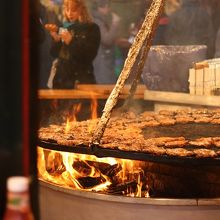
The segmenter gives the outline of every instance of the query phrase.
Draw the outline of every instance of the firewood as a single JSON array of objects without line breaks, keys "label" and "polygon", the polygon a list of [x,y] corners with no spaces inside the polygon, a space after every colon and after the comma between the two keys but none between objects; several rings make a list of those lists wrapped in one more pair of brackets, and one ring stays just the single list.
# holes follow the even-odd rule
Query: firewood
[{"label": "firewood", "polygon": [[102,177],[81,177],[77,178],[77,180],[84,189],[91,188],[92,188],[100,184],[105,182],[105,179]]},{"label": "firewood", "polygon": [[112,177],[116,176],[118,172],[119,173],[122,169],[122,166],[119,164],[115,164],[113,165],[104,171],[103,174],[104,174],[109,177],[111,178]]},{"label": "firewood", "polygon": [[136,189],[137,185],[137,182],[135,181],[130,181],[128,182],[122,183],[115,185],[111,185],[106,191],[106,193],[113,194],[123,194],[123,192],[127,190],[127,189],[131,187],[131,188]]}]

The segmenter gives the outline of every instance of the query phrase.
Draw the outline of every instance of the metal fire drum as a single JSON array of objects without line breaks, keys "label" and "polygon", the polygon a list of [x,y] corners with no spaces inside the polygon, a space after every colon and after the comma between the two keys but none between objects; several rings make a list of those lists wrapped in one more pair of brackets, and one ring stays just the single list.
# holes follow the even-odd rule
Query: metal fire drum
[{"label": "metal fire drum", "polygon": [[59,187],[54,185],[39,181],[40,183],[39,195],[40,199],[40,212],[41,220],[86,220],[192,220],[220,220],[220,199],[183,199],[135,198],[128,197],[107,195],[90,192],[86,192]]}]

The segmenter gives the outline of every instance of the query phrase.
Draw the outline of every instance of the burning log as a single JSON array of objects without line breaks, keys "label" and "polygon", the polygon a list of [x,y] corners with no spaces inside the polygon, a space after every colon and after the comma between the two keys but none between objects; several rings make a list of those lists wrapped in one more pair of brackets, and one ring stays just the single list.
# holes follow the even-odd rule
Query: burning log
[{"label": "burning log", "polygon": [[65,167],[62,161],[62,157],[60,153],[56,153],[52,154],[48,151],[44,150],[45,162],[46,169],[50,174],[54,176],[62,174],[65,170]]},{"label": "burning log", "polygon": [[[143,52],[142,58],[146,57],[150,47],[153,34],[158,23],[159,19],[165,0],[153,0],[152,4],[138,33],[134,40],[134,42],[129,51],[128,55],[121,73],[115,86],[108,99],[104,108],[102,116],[95,131],[93,135],[91,146],[95,144],[99,144],[111,115],[113,109],[116,104],[122,88],[124,87],[125,82],[129,76],[132,68],[144,43],[147,43]],[[142,68],[142,64],[140,64],[138,73],[132,87],[132,92],[136,90],[136,82],[140,74],[139,72]]]},{"label": "burning log", "polygon": [[137,182],[134,180],[132,181],[128,181],[130,182],[121,183],[116,185],[112,185],[104,192],[111,194],[119,194],[121,195],[130,188],[134,189],[133,190],[134,192],[137,186]]},{"label": "burning log", "polygon": [[107,163],[101,162],[91,161],[87,161],[88,164],[92,166],[96,169],[100,171],[102,174],[106,175],[106,170],[107,172],[110,168],[111,170],[112,165],[111,165]]},{"label": "burning log", "polygon": [[84,160],[77,160],[79,161],[74,161],[73,168],[79,172],[80,173],[85,175],[91,173],[92,166],[96,170],[101,172],[99,173],[101,173],[109,177],[110,178],[116,175],[122,170],[122,166],[120,164],[116,164],[112,165],[102,162],[91,161],[87,160],[83,161]]},{"label": "burning log", "polygon": [[85,162],[87,161],[78,160],[76,161],[74,161],[73,166],[72,166],[74,170],[75,170],[79,173],[84,176],[89,175],[91,172],[91,167]]},{"label": "burning log", "polygon": [[[118,182],[117,174],[122,170],[122,166],[120,164],[116,164],[112,165],[102,162],[91,161],[87,160],[76,160],[78,161],[74,161],[73,167],[76,171],[80,173],[81,177],[78,177],[77,180],[84,189],[91,188],[92,188],[105,182],[107,180],[101,175],[104,175],[110,178],[113,184],[117,184]],[[90,176],[91,173],[93,173],[93,176]]]},{"label": "burning log", "polygon": [[118,173],[122,170],[122,166],[120,164],[116,164],[114,165],[113,165],[107,169],[105,170],[104,170],[103,174],[104,174],[109,177],[112,178],[118,174],[116,173]]},{"label": "burning log", "polygon": [[100,176],[101,177],[83,177],[77,178],[77,179],[81,186],[85,189],[92,188],[105,182],[105,179],[104,178]]}]

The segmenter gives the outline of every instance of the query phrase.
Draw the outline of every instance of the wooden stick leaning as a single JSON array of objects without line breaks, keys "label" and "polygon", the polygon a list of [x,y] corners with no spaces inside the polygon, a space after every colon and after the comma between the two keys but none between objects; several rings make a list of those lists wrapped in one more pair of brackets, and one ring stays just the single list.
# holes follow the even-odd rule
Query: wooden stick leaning
[{"label": "wooden stick leaning", "polygon": [[[123,107],[126,109],[130,104],[131,100],[132,100],[137,88],[137,86],[139,82],[141,75],[143,71],[144,65],[148,55],[149,49],[150,51],[151,41],[152,39],[155,32],[155,31],[157,24],[155,24],[153,28],[154,28],[150,34],[145,38],[147,38],[146,41],[143,46],[140,52],[140,57],[137,68],[135,72],[134,78],[131,85],[127,99],[126,99]],[[158,18],[159,20],[159,16],[158,14]]]},{"label": "wooden stick leaning", "polygon": [[150,48],[149,44],[146,42],[146,43],[143,47],[141,51],[140,57],[140,61],[138,63],[137,69],[135,73],[134,80],[132,82],[129,92],[128,96],[125,101],[122,107],[122,111],[126,111],[130,105],[136,91],[138,83],[139,83],[140,78],[143,71],[144,65]]},{"label": "wooden stick leaning", "polygon": [[121,90],[124,86],[125,82],[129,76],[132,68],[145,41],[147,43],[146,48],[148,48],[147,52],[148,52],[151,44],[153,34],[158,24],[160,15],[162,11],[164,3],[167,0],[153,0],[150,8],[139,31],[134,40],[134,42],[131,47],[128,53],[128,55],[123,68],[115,86],[106,102],[101,118],[93,134],[91,145],[95,145],[99,144],[111,115],[113,109],[117,103],[120,93]]},{"label": "wooden stick leaning", "polygon": [[125,101],[122,107],[122,111],[125,111],[130,105],[136,91],[141,75],[143,71],[144,65],[147,58],[148,53],[150,49],[151,44],[151,40],[152,40],[161,14],[162,8],[163,10],[163,4],[157,16],[157,20],[155,22],[151,32],[148,32],[148,35],[147,35],[143,46],[140,52],[140,58],[138,64],[137,69],[134,76],[134,80],[132,82],[129,92],[128,96]]}]

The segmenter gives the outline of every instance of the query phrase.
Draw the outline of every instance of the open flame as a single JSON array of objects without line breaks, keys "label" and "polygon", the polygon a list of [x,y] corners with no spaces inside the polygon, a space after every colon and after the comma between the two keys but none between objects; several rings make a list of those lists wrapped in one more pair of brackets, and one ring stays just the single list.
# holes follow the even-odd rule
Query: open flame
[{"label": "open flame", "polygon": [[[71,111],[66,114],[66,120],[65,129],[65,133],[68,133],[71,129],[74,125],[75,126],[74,122],[78,121],[78,115],[82,109],[82,103],[77,103],[79,104],[74,104]],[[90,107],[91,115],[91,119],[93,119],[88,126],[88,132],[91,133],[94,129],[96,125],[97,121],[96,120],[94,120],[98,118],[97,107],[98,109],[98,104],[97,99],[96,99],[93,97],[91,97],[91,103]]]},{"label": "open flame", "polygon": [[38,147],[38,166],[39,178],[45,181],[64,187],[81,190],[123,195],[135,197],[148,197],[149,195],[148,188],[144,172],[139,164],[143,162],[122,159],[110,158],[98,158],[92,155],[86,155],[48,150]]},{"label": "open flame", "polygon": [[71,127],[71,123],[77,121],[77,116],[81,109],[81,103],[77,103],[79,104],[74,104],[72,108],[72,111],[71,112],[67,114],[66,123],[65,129],[65,133],[68,133],[70,131]]},{"label": "open flame", "polygon": [[97,117],[97,110],[98,104],[97,99],[96,99],[93,97],[92,96],[91,103],[91,108],[90,106],[91,112],[91,119],[97,119],[98,115]]},{"label": "open flame", "polygon": [[[145,176],[144,170],[140,168],[142,162],[122,159],[110,158],[98,158],[92,155],[70,153],[66,152],[59,152],[45,149],[38,147],[38,168],[39,178],[45,181],[64,187],[81,190],[100,192],[111,194],[117,194],[135,197],[145,197],[149,196],[148,187]],[[67,115],[65,127],[65,132],[69,133],[72,127],[77,125],[77,116],[81,109],[81,103],[73,105],[72,110]],[[91,112],[91,117],[92,119],[88,129],[89,133],[91,133],[96,125],[97,121],[97,100],[92,97],[90,106]]]}]

